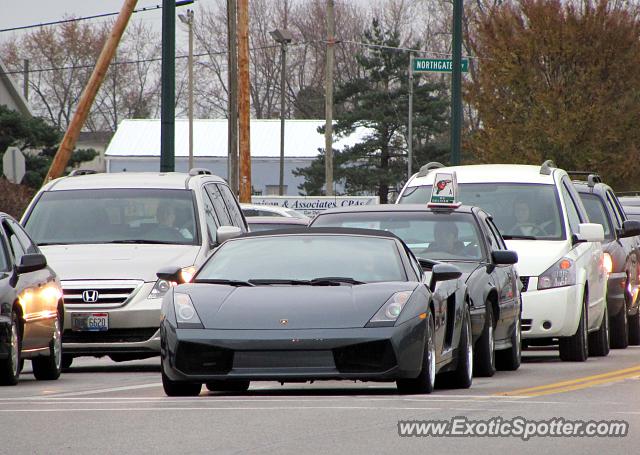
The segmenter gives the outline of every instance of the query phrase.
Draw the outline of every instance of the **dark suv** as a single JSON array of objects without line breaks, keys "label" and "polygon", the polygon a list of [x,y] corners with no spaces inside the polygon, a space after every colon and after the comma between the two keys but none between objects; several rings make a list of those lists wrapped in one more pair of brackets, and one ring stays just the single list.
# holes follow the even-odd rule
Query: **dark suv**
[{"label": "dark suv", "polygon": [[607,301],[610,324],[611,348],[626,348],[628,344],[640,345],[640,315],[638,294],[640,283],[640,222],[629,220],[612,189],[601,181],[600,177],[595,174],[589,174],[587,180],[573,182],[587,211],[591,222],[602,224],[605,232],[605,239],[603,244],[605,267],[609,274],[607,296]]}]

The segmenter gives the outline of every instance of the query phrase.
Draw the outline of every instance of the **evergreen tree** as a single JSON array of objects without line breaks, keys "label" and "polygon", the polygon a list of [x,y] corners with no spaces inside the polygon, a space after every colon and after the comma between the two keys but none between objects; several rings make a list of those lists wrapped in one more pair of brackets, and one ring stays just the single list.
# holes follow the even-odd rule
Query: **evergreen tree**
[{"label": "evergreen tree", "polygon": [[[363,141],[339,151],[334,151],[334,179],[344,184],[345,191],[350,194],[372,193],[379,195],[381,203],[387,203],[389,190],[406,179],[407,153],[408,75],[409,53],[398,49],[400,42],[398,30],[386,30],[378,20],[374,19],[370,28],[365,32],[363,52],[356,57],[364,76],[341,84],[336,89],[334,134],[338,137],[348,136],[361,127],[367,131]],[[447,129],[448,96],[444,86],[415,73],[413,105],[414,166],[440,158],[446,153],[446,147],[437,141]],[[298,168],[294,173],[305,178],[305,182],[298,188],[308,194],[322,194],[324,182],[324,151],[320,150],[320,156],[307,168]]]}]

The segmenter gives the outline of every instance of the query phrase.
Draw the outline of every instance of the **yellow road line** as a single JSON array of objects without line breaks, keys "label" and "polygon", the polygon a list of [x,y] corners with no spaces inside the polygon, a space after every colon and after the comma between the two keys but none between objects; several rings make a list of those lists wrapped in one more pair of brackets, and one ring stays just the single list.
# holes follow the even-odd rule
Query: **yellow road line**
[{"label": "yellow road line", "polygon": [[629,378],[637,376],[640,376],[640,365],[634,367],[617,370],[605,373],[578,378],[571,380],[564,381],[538,386],[497,393],[494,395],[501,396],[538,396],[564,392],[568,391],[581,389],[597,385]]}]

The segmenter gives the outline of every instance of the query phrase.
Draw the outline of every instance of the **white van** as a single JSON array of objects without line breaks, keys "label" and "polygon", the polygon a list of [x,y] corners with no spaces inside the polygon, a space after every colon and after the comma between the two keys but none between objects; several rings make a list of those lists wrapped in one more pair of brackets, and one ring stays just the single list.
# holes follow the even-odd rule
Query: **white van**
[{"label": "white van", "polygon": [[122,173],[78,175],[60,178],[45,185],[35,197],[26,211],[21,223],[40,248],[61,279],[66,313],[62,338],[64,352],[63,367],[69,367],[74,357],[83,355],[96,356],[108,355],[115,361],[130,360],[158,355],[160,350],[159,324],[162,298],[172,284],[156,278],[156,272],[168,265],[182,264],[184,274],[193,273],[215,247],[227,238],[247,231],[247,225],[238,203],[224,180],[203,169],[195,169],[188,173]]},{"label": "white van", "polygon": [[589,355],[603,356],[609,353],[609,331],[606,300],[607,275],[603,262],[602,242],[605,236],[602,225],[588,223],[588,217],[580,198],[566,172],[548,160],[542,166],[518,165],[475,165],[444,168],[440,163],[429,163],[409,179],[399,196],[397,203],[428,203],[436,172],[455,172],[459,188],[459,198],[463,204],[479,206],[491,214],[509,249],[517,251],[519,259],[517,268],[522,284],[522,337],[529,345],[559,344],[561,360],[584,361]]}]

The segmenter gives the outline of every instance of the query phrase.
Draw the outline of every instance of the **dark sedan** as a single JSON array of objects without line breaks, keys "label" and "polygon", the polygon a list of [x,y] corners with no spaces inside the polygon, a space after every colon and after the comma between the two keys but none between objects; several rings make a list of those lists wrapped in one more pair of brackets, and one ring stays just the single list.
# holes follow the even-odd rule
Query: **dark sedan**
[{"label": "dark sedan", "polygon": [[55,274],[47,265],[45,258],[18,223],[8,215],[0,212],[0,385],[15,385],[18,381],[24,360],[31,359],[35,378],[41,380],[53,380],[59,377],[61,369],[61,331],[64,313],[60,283]]},{"label": "dark sedan", "polygon": [[[392,233],[349,229],[289,229],[250,234],[225,242],[197,272],[192,283],[179,285],[168,292],[163,301],[161,327],[161,365],[164,390],[168,396],[199,395],[203,382],[211,391],[244,391],[255,380],[302,381],[346,379],[355,380],[395,381],[401,393],[428,393],[433,390],[436,373],[446,386],[467,387],[471,386],[473,355],[470,314],[467,303],[458,306],[456,299],[439,299],[431,292],[437,281],[457,282],[461,271],[447,263],[435,266],[428,286],[419,263],[403,242]],[[180,274],[178,268],[158,273],[159,278],[179,282]]]},{"label": "dark sedan", "polygon": [[471,308],[474,343],[474,374],[478,376],[492,376],[497,368],[505,370],[517,370],[521,360],[521,338],[520,315],[521,309],[520,288],[517,273],[513,265],[517,260],[517,253],[508,250],[490,215],[476,207],[463,206],[446,208],[423,205],[379,205],[327,210],[318,215],[310,225],[314,226],[355,227],[381,229],[394,233],[406,243],[417,257],[428,260],[454,264],[463,271]]}]

